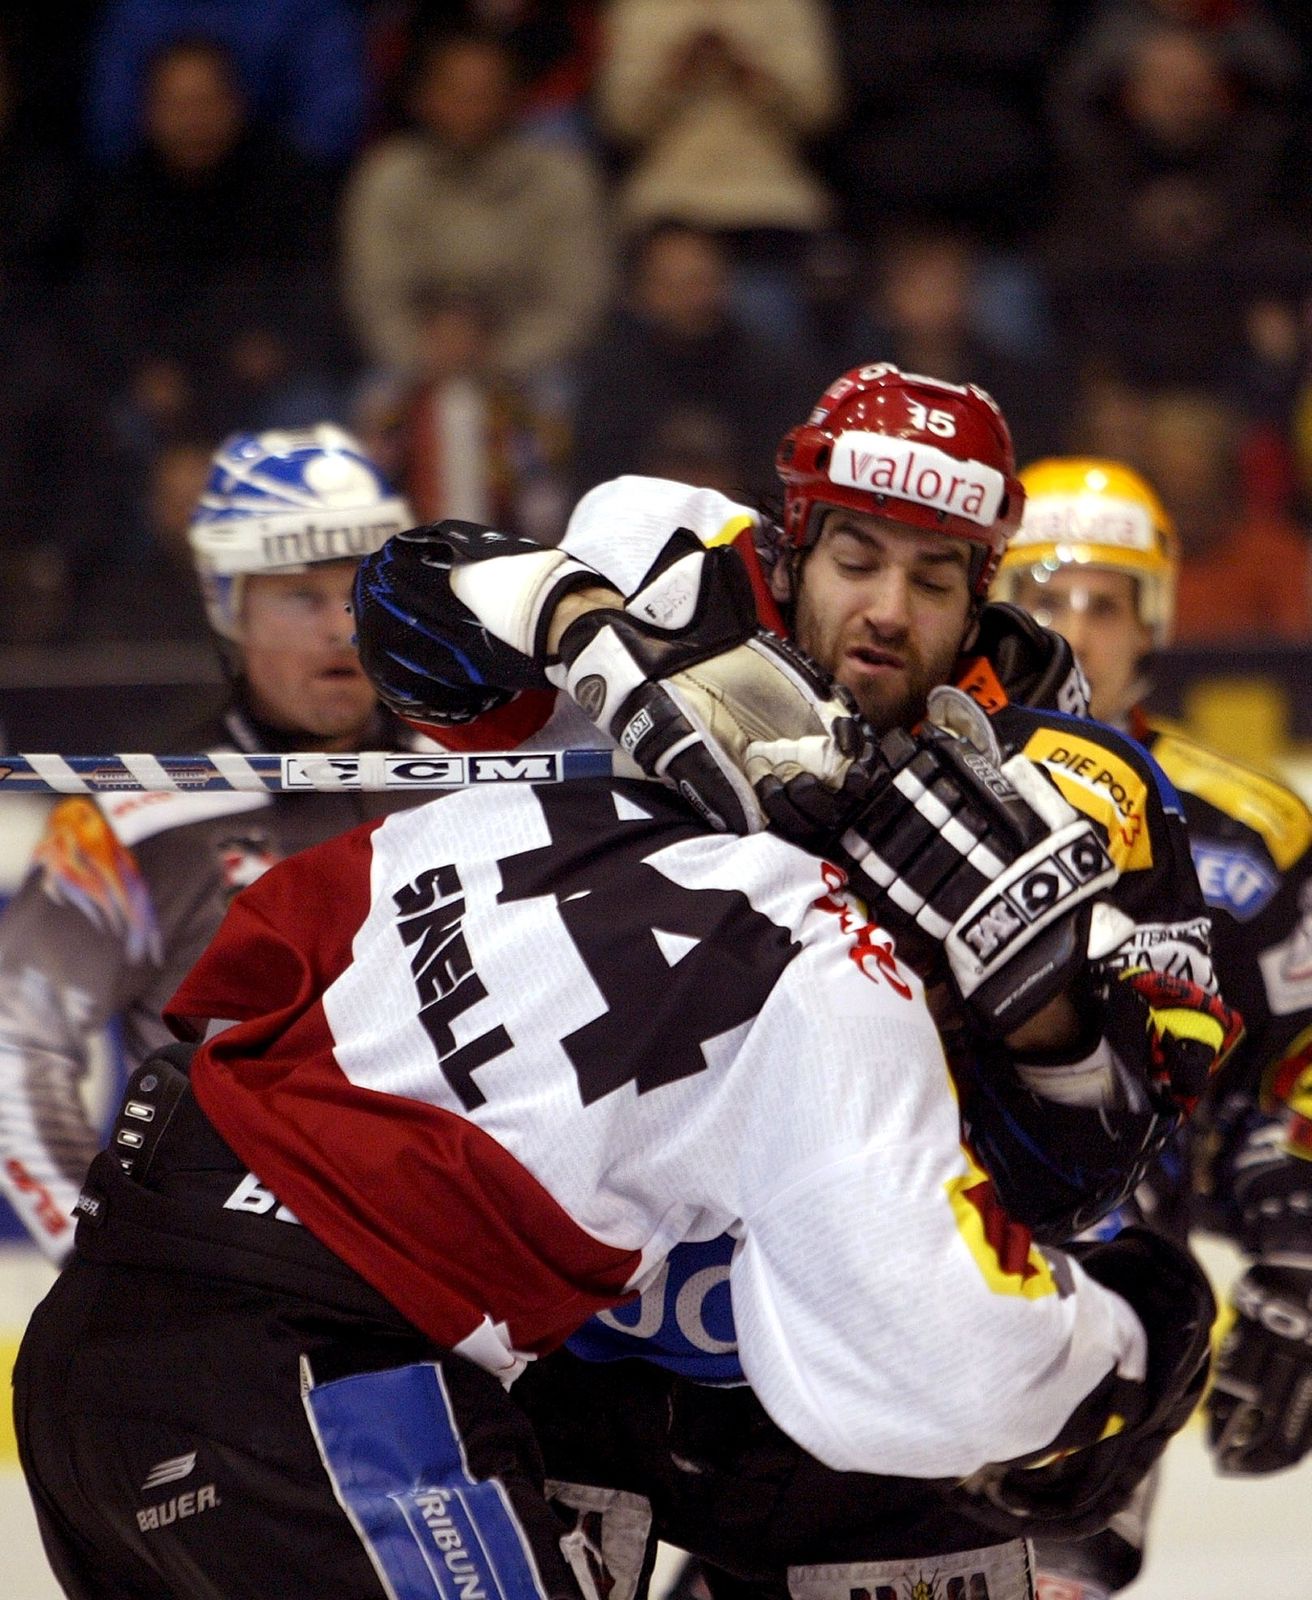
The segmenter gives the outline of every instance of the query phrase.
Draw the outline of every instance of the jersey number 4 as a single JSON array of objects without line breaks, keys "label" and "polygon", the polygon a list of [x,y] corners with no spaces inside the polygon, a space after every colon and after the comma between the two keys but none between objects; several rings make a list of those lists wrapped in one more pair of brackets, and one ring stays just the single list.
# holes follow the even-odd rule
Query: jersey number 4
[{"label": "jersey number 4", "polygon": [[561,1041],[576,1071],[583,1104],[589,1104],[631,1082],[639,1094],[703,1071],[707,1065],[703,1045],[752,1021],[798,949],[788,931],[757,910],[740,890],[681,886],[646,858],[674,839],[669,817],[618,822],[612,789],[604,784],[545,786],[536,790],[551,836],[551,845],[502,860],[502,902],[552,895],[563,924],[605,1002],[606,1011]]}]

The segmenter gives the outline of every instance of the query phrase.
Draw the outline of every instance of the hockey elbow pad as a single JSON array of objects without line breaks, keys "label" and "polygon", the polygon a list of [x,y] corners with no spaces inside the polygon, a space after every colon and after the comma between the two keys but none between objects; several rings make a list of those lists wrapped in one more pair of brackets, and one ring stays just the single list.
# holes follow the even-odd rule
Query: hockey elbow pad
[{"label": "hockey elbow pad", "polygon": [[1137,1314],[1147,1335],[1148,1359],[1144,1381],[1134,1382],[1112,1372],[1089,1394],[1051,1445],[1037,1457],[983,1469],[961,1485],[979,1519],[1015,1535],[1081,1538],[1098,1531],[1124,1504],[1196,1408],[1206,1384],[1215,1301],[1205,1275],[1189,1254],[1161,1236],[1141,1227],[1128,1227],[1111,1241],[1067,1246],[1088,1275],[1125,1299]]}]

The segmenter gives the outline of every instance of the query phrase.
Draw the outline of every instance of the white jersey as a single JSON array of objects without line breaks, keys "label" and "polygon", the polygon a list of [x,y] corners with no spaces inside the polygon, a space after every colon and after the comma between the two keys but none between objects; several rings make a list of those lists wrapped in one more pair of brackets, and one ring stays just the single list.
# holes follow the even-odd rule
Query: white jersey
[{"label": "white jersey", "polygon": [[622,594],[629,595],[637,588],[655,558],[676,528],[687,529],[708,546],[729,543],[759,521],[757,512],[715,490],[664,479],[627,474],[596,486],[581,498],[570,517],[560,547],[607,577]]},{"label": "white jersey", "polygon": [[428,1335],[511,1377],[524,1358],[553,1348],[590,1315],[647,1284],[678,1243],[734,1235],[730,1288],[744,1371],[768,1412],[796,1441],[834,1469],[932,1477],[958,1475],[1045,1447],[1107,1374],[1143,1378],[1145,1334],[1129,1306],[1062,1256],[1044,1256],[1001,1212],[988,1181],[961,1147],[954,1088],[918,982],[842,893],[834,869],[773,836],[709,836],[671,796],[649,784],[618,780],[453,793],[280,863],[237,898],[218,936],[175,998],[170,1012],[211,1034],[192,1065],[196,1095],[221,1134],[286,1206]]}]

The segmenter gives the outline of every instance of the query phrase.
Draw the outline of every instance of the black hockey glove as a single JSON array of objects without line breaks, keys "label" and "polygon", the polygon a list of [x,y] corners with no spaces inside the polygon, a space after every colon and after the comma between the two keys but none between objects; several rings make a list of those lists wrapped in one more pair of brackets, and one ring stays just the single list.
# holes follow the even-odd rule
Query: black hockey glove
[{"label": "black hockey glove", "polygon": [[1281,1256],[1252,1264],[1231,1288],[1229,1299],[1235,1317],[1218,1350],[1212,1387],[1206,1399],[1208,1441],[1220,1472],[1248,1475],[1263,1474],[1294,1466],[1312,1450],[1312,1243],[1304,1256]]},{"label": "black hockey glove", "polygon": [[976,1517],[1013,1535],[1083,1537],[1097,1531],[1123,1505],[1194,1410],[1207,1380],[1210,1329],[1216,1306],[1206,1277],[1188,1253],[1151,1231],[1130,1226],[1109,1242],[1066,1247],[1090,1276],[1128,1301],[1143,1325],[1148,1343],[1147,1373],[1141,1384],[1111,1373],[1081,1405],[1056,1440],[1036,1461],[1008,1463],[984,1469],[962,1485]]},{"label": "black hockey glove", "polygon": [[532,651],[516,650],[491,631],[452,591],[452,568],[461,563],[520,562],[519,567],[497,567],[505,587],[530,592],[525,604],[524,632],[531,641],[535,623],[566,591],[601,580],[589,569],[555,551],[475,524],[448,519],[392,536],[381,550],[361,560],[355,581],[353,605],[360,662],[384,703],[411,724],[439,728],[462,724],[507,702],[520,689],[550,687]]},{"label": "black hockey glove", "polygon": [[1271,1116],[1258,1109],[1244,1092],[1233,1092],[1199,1114],[1208,1118],[1202,1138],[1198,1138],[1195,1176],[1204,1227],[1226,1234],[1250,1257],[1250,1264],[1229,1292],[1233,1321],[1218,1351],[1213,1387],[1207,1398],[1208,1440],[1221,1472],[1259,1475],[1294,1465],[1312,1451],[1312,1163],[1289,1148],[1285,1115]]},{"label": "black hockey glove", "polygon": [[[869,737],[843,692],[793,646],[758,625],[749,579],[737,553],[726,547],[708,549],[692,534],[680,531],[671,540],[623,609],[594,609],[570,623],[558,643],[559,664],[549,667],[549,676],[649,775],[674,786],[714,828],[740,833],[758,832],[769,820],[758,795],[764,785],[774,796],[786,796],[798,781],[835,796],[843,793],[853,753],[869,746]],[[863,792],[864,774],[851,774]]]},{"label": "black hockey glove", "polygon": [[[1038,767],[1019,755],[999,765],[996,744],[988,751],[930,721],[915,736],[896,730],[884,737],[866,773],[867,797],[842,828],[836,859],[851,870],[852,887],[866,898],[872,915],[906,945],[901,953],[924,972],[927,952],[939,948],[949,981],[971,1025],[986,1037],[1005,1037],[1066,988],[1087,961],[1091,906],[1116,880],[1119,874],[1094,824],[1071,808]],[[936,690],[931,697],[931,715],[967,719],[979,710],[955,691]],[[848,775],[845,796],[858,788],[854,775]]]}]

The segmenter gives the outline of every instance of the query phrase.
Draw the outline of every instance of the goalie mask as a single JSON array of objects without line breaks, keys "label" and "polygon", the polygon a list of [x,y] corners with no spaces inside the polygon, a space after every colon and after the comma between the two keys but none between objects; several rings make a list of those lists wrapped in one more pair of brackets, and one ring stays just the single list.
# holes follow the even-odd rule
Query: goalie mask
[{"label": "goalie mask", "polygon": [[1173,524],[1160,499],[1141,475],[1113,461],[1094,458],[1072,457],[1045,459],[1026,468],[1019,476],[1027,494],[1022,522],[1003,559],[993,591],[995,599],[1017,602],[1027,578],[1042,587],[1057,571],[1092,569],[1123,573],[1134,579],[1136,614],[1156,647],[1166,643],[1172,629],[1178,550]]},{"label": "goalie mask", "polygon": [[793,548],[806,549],[816,540],[823,510],[840,507],[968,541],[974,552],[970,574],[972,595],[982,600],[1020,518],[1025,492],[1015,474],[1013,446],[1006,423],[993,398],[973,384],[960,385],[905,372],[886,362],[850,370],[828,387],[805,423],[791,430],[780,444],[775,466],[785,486],[784,530]]},{"label": "goalie mask", "polygon": [[357,559],[378,550],[390,536],[411,526],[414,520],[406,501],[394,495],[357,440],[338,426],[325,423],[303,430],[281,430],[231,435],[214,455],[207,484],[190,523],[189,538],[210,624],[223,639],[240,638],[241,589],[244,578],[261,573],[296,573],[320,563]]}]

